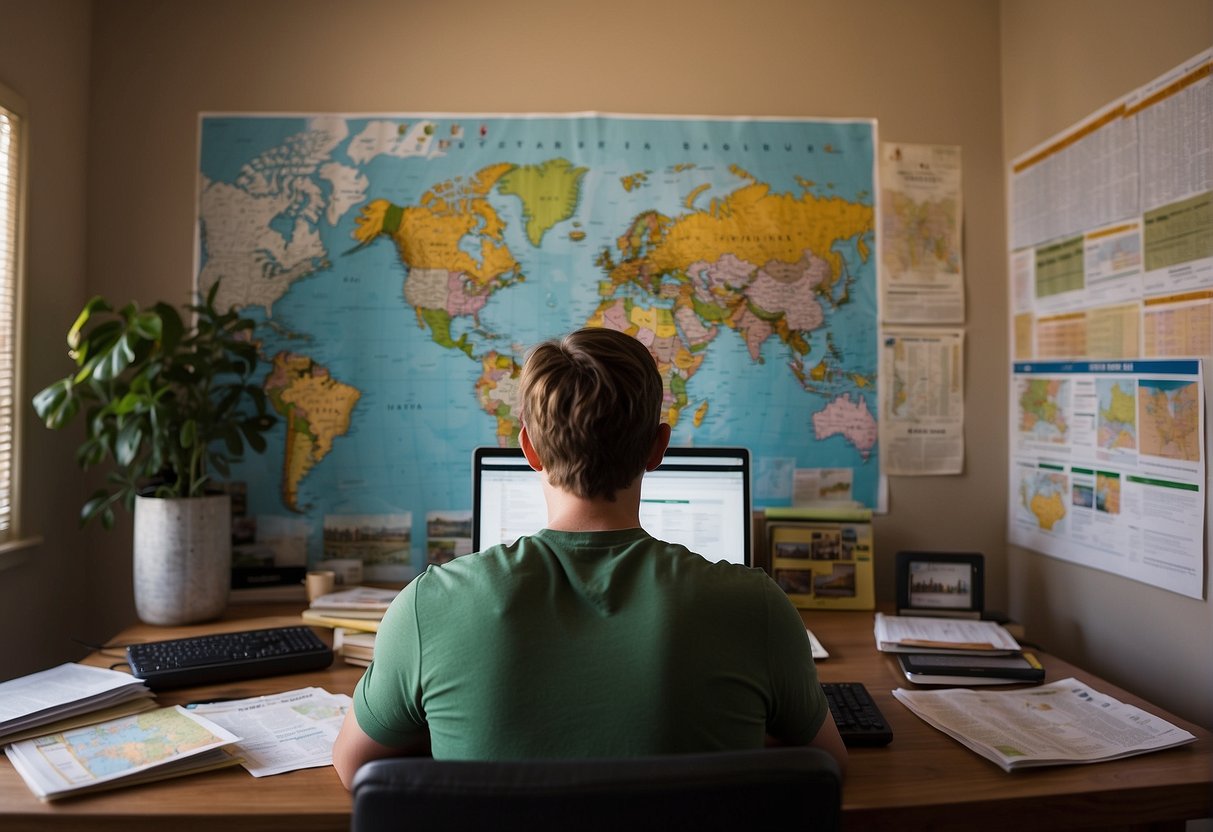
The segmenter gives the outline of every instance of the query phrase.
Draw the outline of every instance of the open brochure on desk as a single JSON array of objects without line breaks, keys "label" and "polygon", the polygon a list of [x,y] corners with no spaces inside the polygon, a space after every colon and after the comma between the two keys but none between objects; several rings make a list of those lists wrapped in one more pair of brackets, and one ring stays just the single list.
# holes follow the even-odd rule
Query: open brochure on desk
[{"label": "open brochure on desk", "polygon": [[309,687],[271,695],[193,705],[188,710],[221,726],[240,737],[234,746],[244,768],[256,778],[306,768],[331,765],[333,744],[352,702],[348,695],[331,693],[321,688]]},{"label": "open brochure on desk", "polygon": [[936,653],[959,655],[990,655],[1020,652],[1020,645],[1003,626],[993,621],[945,618],[902,616],[888,616],[876,612],[874,630],[877,649],[883,652]]},{"label": "open brochure on desk", "polygon": [[238,739],[217,724],[191,714],[179,707],[167,707],[19,741],[5,746],[5,753],[32,792],[42,800],[51,800],[99,790],[163,779],[235,764],[240,760],[227,751]]},{"label": "open brochure on desk", "polygon": [[891,693],[918,717],[1009,772],[1031,767],[1100,762],[1178,746],[1196,740],[1192,734],[1156,716],[1098,692],[1072,677],[1038,687],[1009,691],[954,689],[921,691],[898,688]]}]

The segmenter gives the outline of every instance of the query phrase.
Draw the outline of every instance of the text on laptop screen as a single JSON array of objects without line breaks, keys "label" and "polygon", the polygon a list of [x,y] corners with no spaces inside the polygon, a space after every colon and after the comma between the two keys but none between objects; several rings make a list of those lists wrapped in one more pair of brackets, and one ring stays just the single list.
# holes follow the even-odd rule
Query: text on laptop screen
[{"label": "text on laptop screen", "polygon": [[[640,516],[641,526],[655,538],[681,544],[712,561],[722,560],[750,565],[750,493],[749,450],[742,448],[669,448],[658,469],[643,475]],[[474,455],[473,546],[476,551],[501,543],[510,544],[545,527],[547,518],[540,474],[529,467],[520,449],[477,448]]]}]

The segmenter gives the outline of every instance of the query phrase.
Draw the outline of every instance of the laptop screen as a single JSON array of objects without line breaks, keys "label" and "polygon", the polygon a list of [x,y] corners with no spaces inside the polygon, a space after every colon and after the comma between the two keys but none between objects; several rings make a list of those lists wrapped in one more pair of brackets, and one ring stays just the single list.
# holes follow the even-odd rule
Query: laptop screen
[{"label": "laptop screen", "polygon": [[[747,565],[751,564],[750,458],[748,449],[732,447],[669,447],[659,468],[643,475],[640,515],[641,526],[655,538],[683,545],[712,561],[722,560]],[[520,536],[536,532],[546,525],[546,507],[543,497],[541,475],[529,467],[520,449],[484,447],[474,450],[473,547],[474,552],[499,543],[512,543]]]}]

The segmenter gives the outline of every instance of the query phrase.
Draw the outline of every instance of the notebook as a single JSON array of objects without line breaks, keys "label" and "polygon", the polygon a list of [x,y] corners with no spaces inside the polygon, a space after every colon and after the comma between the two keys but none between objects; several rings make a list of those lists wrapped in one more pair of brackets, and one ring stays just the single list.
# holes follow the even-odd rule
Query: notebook
[{"label": "notebook", "polygon": [[[750,455],[748,449],[735,447],[669,447],[659,468],[643,475],[640,517],[642,527],[656,538],[683,545],[712,561],[723,560],[748,566],[752,564],[751,537]],[[530,468],[520,449],[481,447],[473,451],[473,551],[501,543],[511,543],[521,536],[536,532],[546,525],[546,506],[542,495],[541,475]]]}]

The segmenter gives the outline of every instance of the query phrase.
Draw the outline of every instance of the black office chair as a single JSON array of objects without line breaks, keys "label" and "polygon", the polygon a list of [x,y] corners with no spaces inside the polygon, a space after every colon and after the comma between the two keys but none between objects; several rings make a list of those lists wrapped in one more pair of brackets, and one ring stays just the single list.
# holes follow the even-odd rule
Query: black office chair
[{"label": "black office chair", "polygon": [[841,779],[837,764],[828,753],[816,748],[797,747],[734,752],[613,759],[567,759],[500,762],[438,761],[428,758],[396,758],[373,761],[360,768],[354,779],[352,832],[403,832],[407,830],[526,830],[532,832],[547,830],[688,830],[798,829],[835,830],[839,827]]}]

